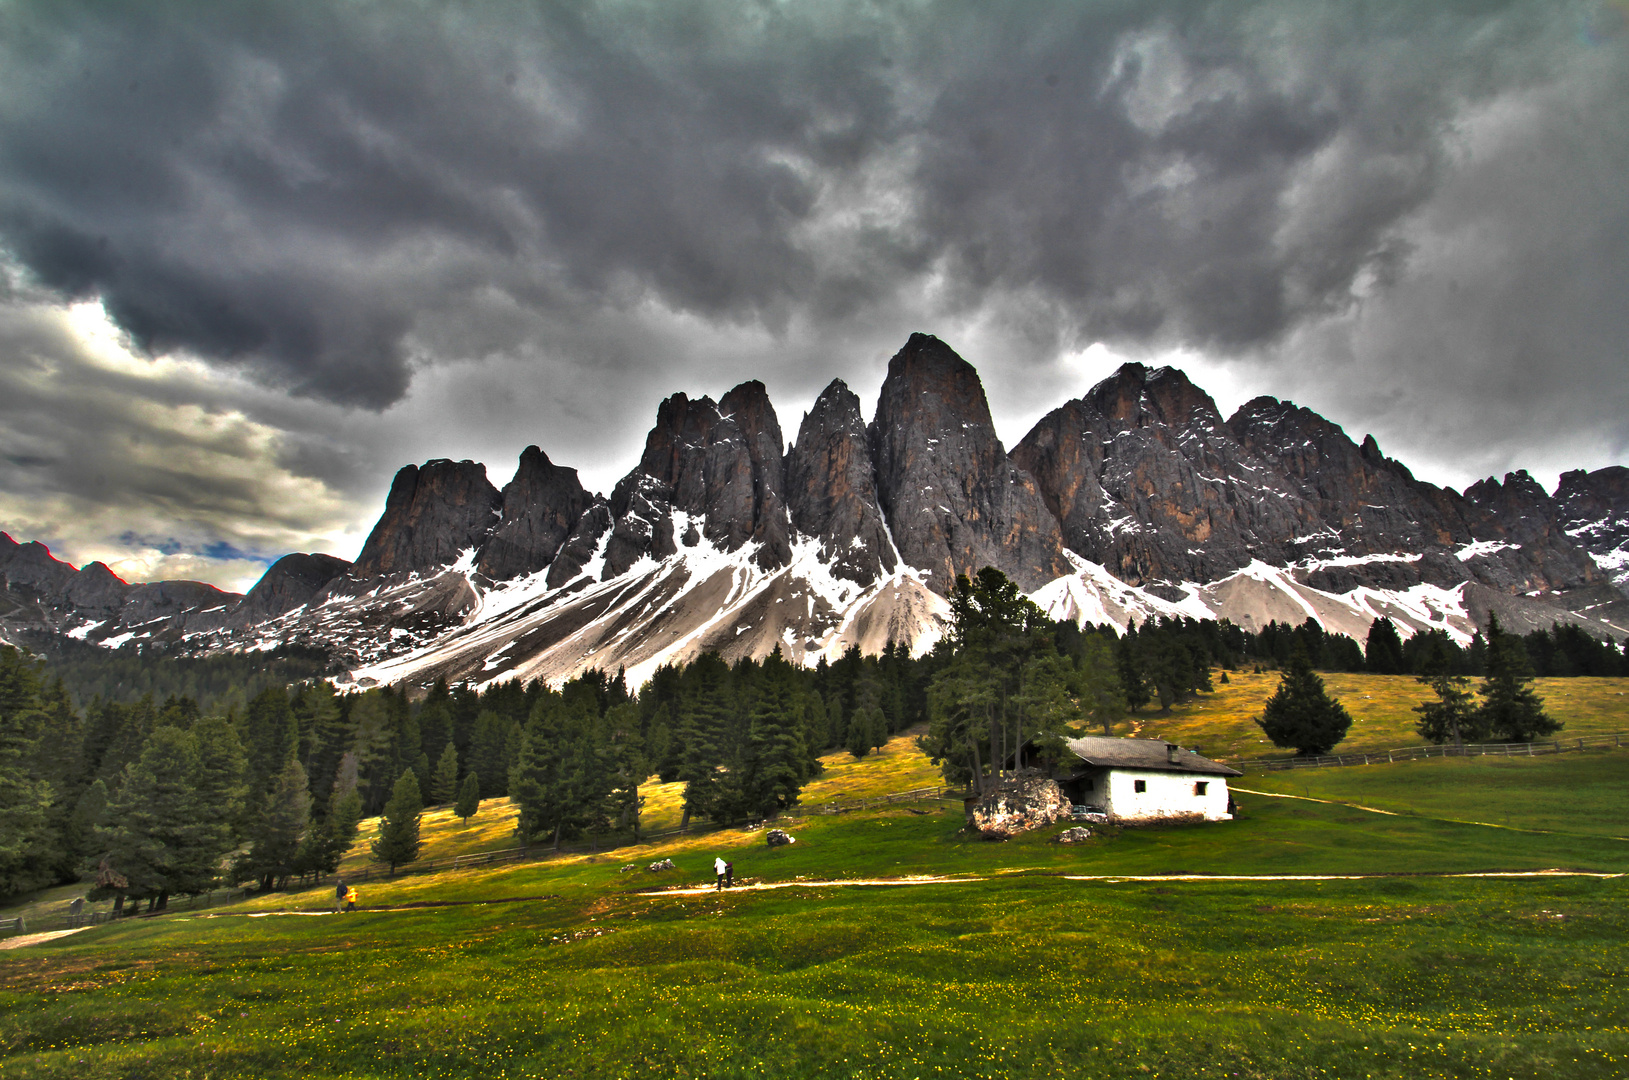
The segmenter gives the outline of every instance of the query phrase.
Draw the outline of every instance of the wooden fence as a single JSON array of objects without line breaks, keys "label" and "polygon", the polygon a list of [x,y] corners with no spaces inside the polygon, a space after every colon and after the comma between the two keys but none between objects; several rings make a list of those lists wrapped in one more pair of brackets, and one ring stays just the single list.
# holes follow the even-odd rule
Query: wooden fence
[{"label": "wooden fence", "polygon": [[1370,752],[1320,756],[1241,760],[1228,763],[1242,771],[1266,772],[1307,768],[1343,767],[1447,757],[1498,756],[1532,756],[1579,751],[1592,747],[1619,747],[1627,733],[1618,733],[1569,739],[1512,743],[1418,746]]}]

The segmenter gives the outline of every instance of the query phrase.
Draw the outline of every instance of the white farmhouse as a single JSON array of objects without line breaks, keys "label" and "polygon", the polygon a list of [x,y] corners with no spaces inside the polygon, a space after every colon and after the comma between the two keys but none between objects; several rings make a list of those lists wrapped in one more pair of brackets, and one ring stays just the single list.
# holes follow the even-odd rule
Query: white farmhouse
[{"label": "white farmhouse", "polygon": [[1139,823],[1163,820],[1231,821],[1227,778],[1243,775],[1239,771],[1163,740],[1108,737],[1085,737],[1067,740],[1068,754],[1054,766],[1054,775],[1065,794],[1077,806],[1095,808],[1114,822]]}]

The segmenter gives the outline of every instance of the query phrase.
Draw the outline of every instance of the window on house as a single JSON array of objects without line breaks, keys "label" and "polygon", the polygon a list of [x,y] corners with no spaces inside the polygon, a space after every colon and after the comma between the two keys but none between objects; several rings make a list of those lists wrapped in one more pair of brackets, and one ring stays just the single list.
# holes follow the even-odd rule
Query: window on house
[{"label": "window on house", "polygon": [[1146,780],[1134,780],[1134,793],[1142,793],[1146,792]]},{"label": "window on house", "polygon": [[1208,782],[1196,782],[1194,786],[1196,796],[1206,796],[1208,789]]}]

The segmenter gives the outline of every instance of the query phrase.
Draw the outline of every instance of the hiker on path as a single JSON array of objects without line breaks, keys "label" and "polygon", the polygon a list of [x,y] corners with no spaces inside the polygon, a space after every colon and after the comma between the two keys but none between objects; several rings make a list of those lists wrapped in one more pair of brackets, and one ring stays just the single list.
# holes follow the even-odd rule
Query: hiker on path
[{"label": "hiker on path", "polygon": [[347,893],[347,888],[345,884],[342,880],[336,879],[336,889],[334,903],[334,912],[338,913],[342,912]]},{"label": "hiker on path", "polygon": [[720,890],[724,887],[725,879],[728,868],[728,864],[720,857],[715,857],[715,891]]},{"label": "hiker on path", "polygon": [[733,888],[733,862],[725,862],[725,888]]},{"label": "hiker on path", "polygon": [[346,911],[354,911],[359,898],[358,890],[353,886],[346,888],[345,898],[346,902]]}]

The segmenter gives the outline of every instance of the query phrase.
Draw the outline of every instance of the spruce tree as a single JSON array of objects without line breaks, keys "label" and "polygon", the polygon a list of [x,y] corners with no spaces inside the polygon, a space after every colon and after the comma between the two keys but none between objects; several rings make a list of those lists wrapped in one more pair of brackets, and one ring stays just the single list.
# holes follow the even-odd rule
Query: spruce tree
[{"label": "spruce tree", "polygon": [[1342,740],[1351,723],[1351,718],[1339,702],[1328,695],[1322,680],[1313,670],[1306,648],[1298,642],[1278,687],[1265,704],[1262,716],[1255,721],[1276,746],[1295,748],[1301,756],[1314,756],[1326,753]]},{"label": "spruce tree", "polygon": [[49,783],[33,775],[28,765],[45,719],[41,706],[39,665],[9,645],[0,646],[0,897],[44,884],[58,855],[47,817],[53,794]]},{"label": "spruce tree", "polygon": [[439,806],[453,802],[458,790],[458,757],[455,745],[449,739],[434,768],[431,789],[431,804]]},{"label": "spruce tree", "polygon": [[420,824],[423,801],[415,774],[409,767],[400,776],[393,788],[380,820],[378,837],[372,843],[371,849],[374,860],[388,863],[391,875],[396,867],[416,860],[420,849]]},{"label": "spruce tree", "polygon": [[260,880],[262,891],[270,891],[285,884],[288,878],[301,870],[299,857],[309,828],[311,803],[305,771],[292,754],[274,779],[274,787],[249,829],[250,848],[235,868],[240,877],[254,877]]},{"label": "spruce tree", "polygon": [[103,817],[106,825],[95,830],[112,868],[128,881],[127,895],[153,898],[161,908],[170,893],[198,893],[212,887],[231,841],[228,824],[211,813],[197,794],[199,759],[193,735],[168,726],[154,729],[137,759],[125,767],[119,789],[109,802]]},{"label": "spruce tree", "polygon": [[1403,644],[1394,623],[1388,618],[1382,617],[1373,620],[1367,636],[1365,648],[1365,667],[1370,673],[1392,675],[1404,673]]},{"label": "spruce tree", "polygon": [[1543,703],[1530,686],[1533,678],[1524,647],[1520,639],[1503,631],[1496,617],[1490,613],[1485,643],[1485,676],[1479,692],[1483,701],[1477,711],[1477,720],[1491,738],[1513,742],[1529,742],[1539,736],[1553,733],[1564,726],[1544,712]]},{"label": "spruce tree", "polygon": [[480,782],[476,773],[472,772],[467,775],[459,793],[458,799],[454,812],[467,825],[468,820],[478,812],[480,801]]},{"label": "spruce tree", "polygon": [[1468,677],[1453,674],[1451,660],[1440,643],[1432,641],[1430,652],[1424,657],[1418,682],[1431,688],[1438,699],[1413,707],[1420,716],[1415,727],[1421,736],[1436,744],[1451,742],[1458,748],[1468,739],[1475,740],[1484,735],[1478,711],[1472,702]]}]

